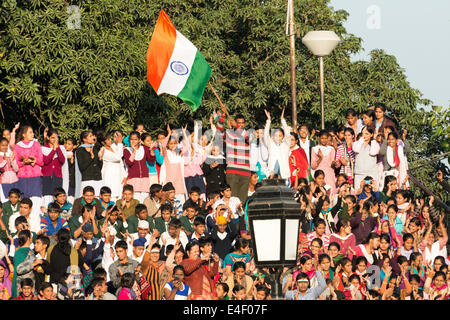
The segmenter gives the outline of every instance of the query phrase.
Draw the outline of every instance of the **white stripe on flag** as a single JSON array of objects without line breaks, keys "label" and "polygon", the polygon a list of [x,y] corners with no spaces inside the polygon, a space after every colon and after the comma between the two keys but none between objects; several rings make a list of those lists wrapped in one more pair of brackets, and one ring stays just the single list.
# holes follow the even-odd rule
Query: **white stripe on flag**
[{"label": "white stripe on flag", "polygon": [[196,55],[197,49],[187,38],[183,36],[180,32],[176,31],[177,35],[176,41],[172,55],[167,69],[165,73],[157,93],[159,95],[163,93],[174,95],[178,95],[185,86],[192,68],[193,63]]}]

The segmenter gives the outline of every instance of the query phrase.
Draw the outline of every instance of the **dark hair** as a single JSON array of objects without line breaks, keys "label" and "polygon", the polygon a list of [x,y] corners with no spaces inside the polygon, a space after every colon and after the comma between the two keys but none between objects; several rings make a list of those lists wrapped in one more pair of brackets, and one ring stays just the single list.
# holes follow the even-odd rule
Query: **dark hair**
[{"label": "dark hair", "polygon": [[199,245],[200,244],[196,241],[190,241],[192,242],[188,242],[186,245],[185,250],[186,253],[191,251],[192,248],[197,245],[198,247]]},{"label": "dark hair", "polygon": [[31,240],[32,235],[30,230],[21,230],[18,234],[18,241],[19,247],[22,247],[30,238]]},{"label": "dark hair", "polygon": [[235,284],[232,290],[233,293],[236,293],[242,290],[245,290],[245,287],[239,284]]},{"label": "dark hair", "polygon": [[40,240],[42,243],[42,244],[47,246],[47,249],[50,245],[50,238],[44,234],[43,234],[36,236],[36,240]]},{"label": "dark hair", "polygon": [[380,235],[378,233],[374,232],[370,232],[366,239],[365,244],[366,242],[366,244],[370,242],[370,240],[378,238],[380,238]]},{"label": "dark hair", "polygon": [[66,195],[66,193],[64,189],[60,187],[56,187],[58,188],[55,188],[53,192],[53,196],[56,197],[62,194]]},{"label": "dark hair", "polygon": [[87,186],[83,188],[83,195],[89,192],[93,193],[95,196],[95,189],[91,186]]},{"label": "dark hair", "polygon": [[21,200],[20,204],[27,204],[31,209],[33,205],[33,204],[32,200],[29,198],[25,198]]},{"label": "dark hair", "polygon": [[164,211],[168,211],[172,212],[173,209],[171,205],[169,204],[162,204],[160,207],[161,214]]},{"label": "dark hair", "polygon": [[86,211],[88,212],[92,212],[94,208],[95,207],[91,204],[85,204],[82,208],[82,212]]},{"label": "dark hair", "polygon": [[34,287],[34,283],[32,279],[30,278],[25,278],[20,281],[20,287],[22,288],[26,286],[33,287]]},{"label": "dark hair", "polygon": [[412,239],[414,242],[414,236],[410,233],[405,233],[402,238],[403,243],[407,241],[408,239]]},{"label": "dark hair", "polygon": [[383,192],[385,195],[388,190],[388,184],[392,182],[393,181],[397,180],[397,178],[396,177],[392,175],[388,175],[387,177],[386,175],[384,182]]},{"label": "dark hair", "polygon": [[398,207],[394,204],[392,204],[388,206],[386,210],[386,212],[390,210],[388,209],[392,209],[396,212],[398,212]]},{"label": "dark hair", "polygon": [[183,266],[181,265],[176,265],[173,269],[173,275],[174,275],[176,271],[181,270],[183,271],[183,274],[185,274],[185,270]]},{"label": "dark hair", "polygon": [[117,250],[119,248],[123,248],[121,249],[127,250],[128,248],[128,243],[127,245],[126,241],[123,240],[119,240],[115,245],[115,249]]},{"label": "dark hair", "polygon": [[343,267],[349,262],[351,263],[352,262],[349,258],[345,257],[343,258],[338,262],[341,264],[342,268]]},{"label": "dark hair", "polygon": [[135,208],[135,215],[137,215],[144,210],[148,210],[147,209],[146,205],[142,204],[137,204]]},{"label": "dark hair", "polygon": [[197,186],[192,186],[189,191],[189,195],[193,193],[198,193],[200,196],[201,192],[201,189]]},{"label": "dark hair", "polygon": [[225,184],[221,186],[220,191],[222,193],[226,190],[231,188],[230,185],[226,184]]},{"label": "dark hair", "polygon": [[200,249],[205,247],[207,244],[211,244],[212,246],[212,240],[210,236],[203,236],[198,239],[198,242]]},{"label": "dark hair", "polygon": [[336,225],[336,229],[338,233],[342,227],[346,227],[350,222],[350,220],[339,220]]},{"label": "dark hair", "polygon": [[123,288],[132,288],[134,284],[135,280],[135,276],[134,273],[127,272],[122,275],[120,281],[120,286]]},{"label": "dark hair", "polygon": [[176,218],[173,218],[169,223],[169,227],[174,227],[178,229],[179,228],[181,228],[182,224],[180,220]]},{"label": "dark hair", "polygon": [[390,132],[388,135],[388,137],[391,136],[395,139],[398,140],[399,138],[398,134],[394,131]]},{"label": "dark hair", "polygon": [[93,270],[93,278],[97,278],[106,277],[107,275],[107,273],[105,269],[101,267],[98,267]]},{"label": "dark hair", "polygon": [[59,229],[57,233],[58,242],[56,246],[67,256],[70,254],[72,247],[70,243],[71,235],[70,231],[66,229]]},{"label": "dark hair", "polygon": [[391,239],[389,235],[389,234],[384,233],[380,235],[380,241],[383,239],[388,243],[390,244],[391,243]]},{"label": "dark hair", "polygon": [[28,125],[25,125],[21,127],[17,136],[16,137],[16,142],[18,142],[22,140],[23,140],[23,135],[28,129],[32,129],[33,131],[33,128],[32,127]]},{"label": "dark hair", "polygon": [[387,109],[385,104],[380,102],[376,102],[374,105],[374,109],[376,110],[378,108],[382,110],[384,112],[386,112],[386,108]]},{"label": "dark hair", "polygon": [[39,288],[39,291],[44,291],[46,289],[51,287],[53,290],[53,287],[51,283],[47,282],[42,282]]},{"label": "dark hair", "polygon": [[91,287],[94,288],[95,288],[95,287],[100,285],[101,286],[104,281],[107,281],[104,278],[100,277],[94,277],[94,278],[91,283]]},{"label": "dark hair", "polygon": [[407,257],[406,257],[402,255],[401,255],[397,257],[397,264],[400,265],[404,263],[404,262],[408,262],[408,261]]},{"label": "dark hair", "polygon": [[107,186],[103,186],[100,190],[100,195],[106,194],[110,194],[112,193],[111,189]]},{"label": "dark hair", "polygon": [[367,116],[373,119],[372,120],[373,122],[375,119],[375,114],[373,110],[367,110],[362,113],[362,114]]},{"label": "dark hair", "polygon": [[323,260],[328,259],[330,262],[331,260],[331,259],[329,255],[325,253],[324,253],[320,255],[319,256],[318,261],[319,265]]},{"label": "dark hair", "polygon": [[340,245],[336,242],[330,242],[328,246],[329,249],[331,246],[335,246],[338,250],[339,252],[340,250]]},{"label": "dark hair", "polygon": [[442,256],[436,256],[433,262],[433,265],[437,260],[441,261],[441,262],[443,266],[446,265],[445,258]]},{"label": "dark hair", "polygon": [[321,248],[323,245],[323,241],[319,238],[315,238],[311,240],[311,245],[313,242],[317,242]]},{"label": "dark hair", "polygon": [[420,284],[421,280],[419,275],[415,274],[409,274],[410,280],[409,278],[409,282],[412,282],[413,280]]},{"label": "dark hair", "polygon": [[149,133],[145,132],[141,135],[141,141],[145,141],[146,138],[149,137],[151,138],[151,135]]},{"label": "dark hair", "polygon": [[237,269],[241,268],[245,270],[246,267],[244,262],[240,261],[236,261],[233,266],[233,271],[237,270]]},{"label": "dark hair", "polygon": [[129,135],[129,139],[130,138],[134,135],[135,137],[136,135],[139,141],[141,139],[141,137],[140,133],[136,131],[132,131]]},{"label": "dark hair", "polygon": [[195,218],[193,224],[194,227],[201,225],[205,225],[206,223],[205,224],[205,219],[203,217],[199,216],[198,216],[196,217]]},{"label": "dark hair", "polygon": [[374,129],[372,127],[364,126],[363,127],[361,130],[361,134],[365,128],[369,133],[373,135],[374,133]]},{"label": "dark hair", "polygon": [[418,257],[422,255],[420,252],[412,252],[410,256],[410,260],[411,262],[415,261]]},{"label": "dark hair", "polygon": [[367,267],[368,261],[366,260],[368,259],[364,257],[364,256],[360,256],[356,258],[355,265],[357,265],[362,262],[364,262]]},{"label": "dark hair", "polygon": [[237,116],[236,114],[235,120],[239,119],[243,119],[245,122],[245,118],[242,114],[238,114]]},{"label": "dark hair", "polygon": [[320,137],[324,136],[324,135],[328,137],[329,135],[329,134],[328,130],[322,129],[324,130],[319,131],[318,135],[316,136]]},{"label": "dark hair", "polygon": [[56,212],[61,213],[62,210],[61,209],[56,203],[50,203],[48,207],[48,212]]},{"label": "dark hair", "polygon": [[354,130],[350,127],[346,127],[344,130],[344,135],[347,131],[348,132],[352,135],[354,136],[355,134]]},{"label": "dark hair", "polygon": [[319,169],[320,170],[316,170],[314,174],[314,179],[318,177],[320,175],[324,175],[325,177],[325,175],[324,171]]},{"label": "dark hair", "polygon": [[8,197],[12,195],[12,194],[16,194],[20,199],[21,195],[21,191],[20,190],[16,188],[13,188],[9,191],[8,196]]},{"label": "dark hair", "polygon": [[90,132],[91,133],[93,132],[91,131],[82,131],[80,135],[80,140],[82,143],[84,139],[86,139]]},{"label": "dark hair", "polygon": [[218,286],[222,286],[223,290],[225,294],[226,295],[227,295],[229,291],[229,287],[227,283],[223,282],[219,282],[216,284],[216,288]]},{"label": "dark hair", "polygon": [[317,217],[317,218],[314,219],[314,228],[315,228],[319,227],[317,226],[322,224],[326,226],[325,220],[322,219]]},{"label": "dark hair", "polygon": [[436,272],[433,277],[432,280],[433,282],[437,277],[441,276],[439,277],[443,277],[444,281],[446,280],[446,274],[444,272],[440,271],[436,271]]},{"label": "dark hair", "polygon": [[103,130],[99,130],[96,134],[98,142],[103,145],[105,141],[111,138],[111,134],[107,133],[104,131]]},{"label": "dark hair", "polygon": [[237,251],[247,247],[250,245],[250,241],[247,239],[241,237],[237,237],[239,238],[236,238],[234,246],[233,251]]},{"label": "dark hair", "polygon": [[19,216],[15,219],[14,223],[15,221],[15,227],[16,227],[21,224],[24,223],[28,223],[27,219],[23,216]]},{"label": "dark hair", "polygon": [[359,276],[360,275],[354,274],[353,274],[349,277],[348,281],[350,282],[355,279],[358,280],[359,284],[361,281],[361,280]]},{"label": "dark hair", "polygon": [[150,187],[150,196],[152,197],[157,193],[162,190],[162,185],[160,184],[152,184]]},{"label": "dark hair", "polygon": [[132,191],[130,192],[134,193],[134,189],[132,185],[128,184],[125,184],[123,187],[122,192],[128,191]]},{"label": "dark hair", "polygon": [[305,255],[301,256],[300,260],[300,264],[303,265],[309,260],[312,259],[309,255]]},{"label": "dark hair", "polygon": [[76,145],[77,142],[75,138],[70,138],[70,137],[65,140],[66,144],[68,141],[72,142],[73,145]]},{"label": "dark hair", "polygon": [[346,119],[349,115],[357,117],[355,116],[357,116],[357,112],[352,108],[348,108],[350,109],[347,109],[345,113],[345,115]]}]

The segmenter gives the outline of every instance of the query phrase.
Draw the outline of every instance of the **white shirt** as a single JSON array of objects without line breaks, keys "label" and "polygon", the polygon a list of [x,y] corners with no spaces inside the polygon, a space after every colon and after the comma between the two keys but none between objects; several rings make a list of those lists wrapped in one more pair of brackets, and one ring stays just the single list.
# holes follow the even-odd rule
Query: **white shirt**
[{"label": "white shirt", "polygon": [[[167,241],[166,242],[166,247],[169,245],[175,245],[176,241],[176,238],[172,238],[167,231],[163,233],[162,233],[160,238],[159,243],[162,247],[163,245],[163,240]],[[180,231],[180,236],[179,234],[180,241],[183,247],[184,248],[185,248],[188,242],[188,239],[186,234],[184,231]]]},{"label": "white shirt", "polygon": [[[232,197],[234,196],[230,197],[229,203],[228,205],[232,212],[230,213],[232,214],[231,219],[238,219],[240,214],[238,208],[241,203],[240,199],[237,197]],[[225,204],[224,200],[222,199],[220,199],[214,204],[218,206],[220,204]],[[229,216],[228,215],[228,208],[223,215],[225,217]]]},{"label": "white shirt", "polygon": [[[32,219],[30,214],[27,220],[30,226],[30,231],[36,233],[38,233],[40,229],[40,219]],[[15,220],[20,216],[21,216],[19,212],[16,212],[10,216],[8,226],[10,234],[11,233],[16,233],[17,231],[17,229],[15,227]]]}]

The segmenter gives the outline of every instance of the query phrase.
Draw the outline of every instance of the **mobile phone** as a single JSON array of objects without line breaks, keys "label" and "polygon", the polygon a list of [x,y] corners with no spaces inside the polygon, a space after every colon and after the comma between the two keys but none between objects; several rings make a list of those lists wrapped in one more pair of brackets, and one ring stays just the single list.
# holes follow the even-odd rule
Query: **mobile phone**
[{"label": "mobile phone", "polygon": [[372,184],[371,183],[371,181],[369,180],[365,180],[365,183],[368,185]]}]

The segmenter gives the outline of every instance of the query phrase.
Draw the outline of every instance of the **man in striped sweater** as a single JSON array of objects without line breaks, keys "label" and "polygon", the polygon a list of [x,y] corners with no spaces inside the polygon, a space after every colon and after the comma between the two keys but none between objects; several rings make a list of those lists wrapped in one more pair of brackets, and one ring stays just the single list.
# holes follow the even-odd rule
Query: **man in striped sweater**
[{"label": "man in striped sweater", "polygon": [[[234,120],[230,117],[225,106],[221,104],[221,107],[223,112],[218,121],[216,127],[221,134],[223,139],[227,165],[226,174],[226,179],[231,188],[233,196],[238,197],[241,201],[241,203],[245,203],[248,193],[248,188],[250,180],[250,137],[249,133],[245,128],[245,118],[241,115],[236,116]],[[224,125],[226,114],[229,118],[229,129],[225,130]]]}]

